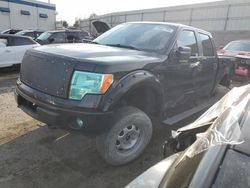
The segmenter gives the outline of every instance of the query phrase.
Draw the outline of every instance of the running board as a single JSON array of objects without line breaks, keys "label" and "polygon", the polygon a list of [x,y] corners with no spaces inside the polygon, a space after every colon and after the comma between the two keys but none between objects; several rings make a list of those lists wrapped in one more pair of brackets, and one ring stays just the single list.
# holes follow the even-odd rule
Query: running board
[{"label": "running board", "polygon": [[211,105],[208,103],[203,103],[195,107],[181,113],[174,116],[170,117],[163,121],[164,124],[168,125],[172,125],[193,115],[205,109],[206,108],[207,108]]}]

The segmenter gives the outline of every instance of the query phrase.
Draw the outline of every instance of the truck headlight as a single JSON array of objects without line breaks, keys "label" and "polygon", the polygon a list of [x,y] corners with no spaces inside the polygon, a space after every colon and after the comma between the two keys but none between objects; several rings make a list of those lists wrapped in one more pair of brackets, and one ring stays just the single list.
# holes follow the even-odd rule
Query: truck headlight
[{"label": "truck headlight", "polygon": [[80,100],[87,94],[104,94],[108,89],[113,82],[113,75],[111,74],[106,74],[94,73],[79,71],[75,71],[72,78],[70,87],[70,91],[69,98],[71,99]]}]

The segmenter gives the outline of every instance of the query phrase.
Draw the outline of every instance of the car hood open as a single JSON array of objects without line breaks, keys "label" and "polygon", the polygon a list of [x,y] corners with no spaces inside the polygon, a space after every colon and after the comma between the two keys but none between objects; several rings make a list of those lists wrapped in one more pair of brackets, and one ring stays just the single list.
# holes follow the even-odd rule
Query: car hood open
[{"label": "car hood open", "polygon": [[110,28],[107,23],[103,22],[104,21],[94,20],[96,21],[92,21],[92,24],[96,30],[98,34],[101,34],[109,30]]}]

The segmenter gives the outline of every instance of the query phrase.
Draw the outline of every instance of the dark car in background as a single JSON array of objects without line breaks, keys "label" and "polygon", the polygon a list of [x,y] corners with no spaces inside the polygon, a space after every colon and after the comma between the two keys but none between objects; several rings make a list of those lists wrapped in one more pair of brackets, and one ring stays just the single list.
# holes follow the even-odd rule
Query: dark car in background
[{"label": "dark car in background", "polygon": [[88,32],[87,31],[79,30],[59,30],[55,31],[48,31],[41,34],[36,40],[36,41],[42,45],[50,44],[67,43],[81,43],[86,41],[88,42],[92,40],[92,38]]},{"label": "dark car in background", "polygon": [[250,40],[238,40],[236,41],[232,41],[225,46],[218,50],[218,55],[221,56],[235,57],[236,59],[236,65],[235,74],[239,76],[247,77],[247,79],[250,75]]},{"label": "dark car in background", "polygon": [[139,176],[126,187],[127,188],[201,188],[250,188],[250,126],[250,84],[242,87],[233,89],[225,96],[208,110],[199,118],[194,122],[177,130],[172,132],[172,137],[169,138],[165,145],[165,151],[170,149],[173,151],[178,152],[165,159],[149,169]]},{"label": "dark car in background", "polygon": [[36,39],[45,31],[37,30],[22,30],[24,31],[20,31],[15,34],[15,35],[22,36],[27,36],[33,38],[31,39]]}]

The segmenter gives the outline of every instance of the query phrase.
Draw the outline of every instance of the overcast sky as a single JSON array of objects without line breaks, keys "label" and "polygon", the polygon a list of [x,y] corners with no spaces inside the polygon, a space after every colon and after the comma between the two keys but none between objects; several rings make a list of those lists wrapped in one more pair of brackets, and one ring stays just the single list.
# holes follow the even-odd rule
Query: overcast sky
[{"label": "overcast sky", "polygon": [[[94,14],[100,15],[108,13],[121,11],[132,10],[151,8],[163,7],[188,4],[208,2],[215,1],[217,0],[142,0],[105,0],[50,0],[51,3],[56,4],[56,8],[58,13],[59,13],[57,16],[57,20],[66,20],[68,23],[73,24],[75,20],[76,17],[84,18],[88,18],[91,13],[96,13]],[[41,1],[48,2],[48,0],[39,0]]]}]

